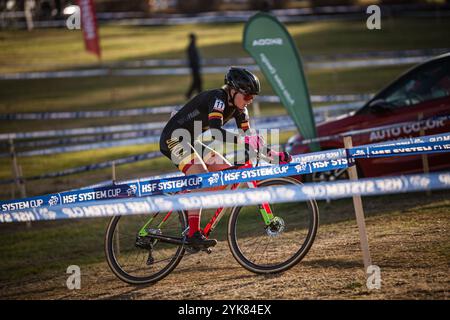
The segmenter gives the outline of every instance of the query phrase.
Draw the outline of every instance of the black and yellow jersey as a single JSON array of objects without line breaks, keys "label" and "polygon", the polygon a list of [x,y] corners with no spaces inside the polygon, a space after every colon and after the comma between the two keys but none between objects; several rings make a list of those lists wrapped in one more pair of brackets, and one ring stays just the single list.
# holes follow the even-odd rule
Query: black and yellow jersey
[{"label": "black and yellow jersey", "polygon": [[232,142],[237,143],[239,135],[223,129],[223,125],[233,118],[235,119],[238,128],[245,132],[250,128],[249,123],[249,117],[247,108],[240,110],[232,105],[228,101],[228,96],[225,90],[221,89],[215,89],[202,92],[186,103],[167,123],[162,132],[160,142],[161,147],[165,144],[167,140],[171,138],[173,132],[178,129],[185,129],[191,133],[191,140],[195,140],[199,130],[194,131],[194,125],[197,120],[201,126],[201,130],[200,134],[209,129],[216,129],[221,132],[223,141]]}]

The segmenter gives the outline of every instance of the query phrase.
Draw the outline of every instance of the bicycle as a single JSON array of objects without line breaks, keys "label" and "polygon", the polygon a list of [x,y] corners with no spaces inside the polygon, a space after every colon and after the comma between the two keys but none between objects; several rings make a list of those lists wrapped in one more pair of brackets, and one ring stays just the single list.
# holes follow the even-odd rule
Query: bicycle
[{"label": "bicycle", "polygon": [[[279,273],[290,269],[302,260],[311,248],[317,232],[319,217],[319,211],[315,199],[304,202],[272,205],[267,202],[257,206],[232,206],[227,229],[227,241],[232,254],[239,264],[249,271],[259,274]],[[186,246],[186,238],[188,230],[187,216],[184,211],[169,211],[150,214],[144,217],[130,216],[114,216],[109,222],[105,237],[105,252],[108,264],[113,273],[124,282],[137,285],[155,283],[170,274],[176,267],[190,248]],[[299,181],[290,177],[274,178],[246,184],[251,188],[279,185],[302,185]],[[218,208],[203,230],[204,235],[208,238],[226,212],[225,208]],[[232,167],[226,170],[249,168],[253,167],[251,160],[247,160],[244,165]],[[232,184],[230,190],[237,190],[242,183]],[[257,250],[263,246],[263,252],[257,255]],[[205,252],[212,253],[209,247]],[[264,262],[260,261],[264,257]]]}]

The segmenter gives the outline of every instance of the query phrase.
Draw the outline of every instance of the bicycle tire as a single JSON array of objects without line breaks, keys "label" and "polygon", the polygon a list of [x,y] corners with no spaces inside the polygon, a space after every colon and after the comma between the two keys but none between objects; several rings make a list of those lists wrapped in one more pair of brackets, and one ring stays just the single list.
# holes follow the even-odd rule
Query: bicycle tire
[{"label": "bicycle tire", "polygon": [[[108,225],[105,236],[105,253],[107,262],[112,272],[121,280],[127,283],[135,285],[142,285],[154,283],[169,275],[179,263],[183,257],[185,252],[185,249],[183,245],[172,245],[177,248],[173,256],[163,268],[153,274],[149,274],[145,276],[135,276],[127,272],[118,260],[115,254],[114,247],[114,236],[117,225],[122,217],[130,217],[128,216],[113,216]],[[187,226],[187,220],[184,212],[180,211],[171,213],[178,215],[181,224],[180,229],[181,230],[185,230]],[[180,232],[181,237],[181,231]]]},{"label": "bicycle tire", "polygon": [[[237,206],[232,208],[228,224],[228,245],[233,256],[237,261],[241,265],[246,269],[254,273],[261,274],[279,273],[287,270],[293,267],[303,259],[310,249],[314,241],[317,232],[319,221],[319,212],[317,204],[313,198],[307,201],[309,221],[307,234],[301,246],[293,255],[281,262],[271,265],[263,265],[250,261],[239,244],[239,241],[236,236],[237,232],[237,225],[240,214],[242,211],[243,206]],[[302,183],[295,179],[287,177],[288,178],[276,178],[264,180],[258,184],[258,187],[262,187],[276,185],[301,185]],[[263,223],[262,219],[259,215],[262,224]]]}]

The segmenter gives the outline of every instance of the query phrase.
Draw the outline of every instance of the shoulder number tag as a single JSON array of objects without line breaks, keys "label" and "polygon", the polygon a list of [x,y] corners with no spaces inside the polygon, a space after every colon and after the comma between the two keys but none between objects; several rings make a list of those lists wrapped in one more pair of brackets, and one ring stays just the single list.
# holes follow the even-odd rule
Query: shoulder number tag
[{"label": "shoulder number tag", "polygon": [[213,109],[218,111],[223,112],[225,108],[225,104],[222,100],[218,99],[216,99],[214,105]]}]

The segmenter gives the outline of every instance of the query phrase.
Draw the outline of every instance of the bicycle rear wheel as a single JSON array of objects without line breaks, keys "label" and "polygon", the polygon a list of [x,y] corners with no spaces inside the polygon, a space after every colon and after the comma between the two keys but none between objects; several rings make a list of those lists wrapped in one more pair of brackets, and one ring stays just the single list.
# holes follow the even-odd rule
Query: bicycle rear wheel
[{"label": "bicycle rear wheel", "polygon": [[[167,213],[159,213],[147,215],[131,216],[116,216],[111,219],[106,231],[105,240],[105,252],[108,264],[113,272],[117,277],[125,282],[132,284],[146,284],[153,283],[160,280],[166,276],[176,267],[183,257],[185,250],[183,245],[167,243],[156,240],[148,236],[140,236],[139,233],[145,225],[144,232],[176,237],[181,237],[183,232],[187,226],[187,220],[184,212],[173,212],[167,217]],[[161,224],[164,219],[166,220]]]},{"label": "bicycle rear wheel", "polygon": [[[269,204],[277,223],[268,229],[262,218],[258,205],[232,208],[228,226],[228,241],[231,252],[237,261],[248,270],[255,273],[278,273],[289,269],[301,261],[308,252],[312,245],[318,228],[319,214],[317,204],[313,198],[306,202]],[[259,187],[302,184],[297,180],[290,178],[276,178],[263,181],[258,184]]]}]

